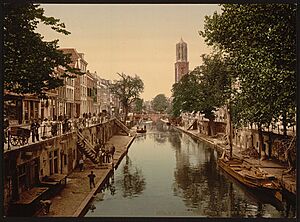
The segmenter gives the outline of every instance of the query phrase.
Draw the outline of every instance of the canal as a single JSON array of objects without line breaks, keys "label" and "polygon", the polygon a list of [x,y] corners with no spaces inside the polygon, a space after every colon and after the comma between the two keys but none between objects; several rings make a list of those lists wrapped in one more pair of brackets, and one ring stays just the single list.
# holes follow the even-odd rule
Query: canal
[{"label": "canal", "polygon": [[148,132],[137,136],[123,160],[103,188],[95,197],[90,204],[90,208],[85,217],[133,217],[137,216],[146,217],[182,216],[203,217],[273,217],[282,218],[295,216],[295,205],[287,201],[279,202],[274,199],[263,194],[250,192],[244,187],[218,168],[217,164],[218,152],[205,143],[195,140],[189,136],[163,124],[158,123],[154,126],[148,125]]}]

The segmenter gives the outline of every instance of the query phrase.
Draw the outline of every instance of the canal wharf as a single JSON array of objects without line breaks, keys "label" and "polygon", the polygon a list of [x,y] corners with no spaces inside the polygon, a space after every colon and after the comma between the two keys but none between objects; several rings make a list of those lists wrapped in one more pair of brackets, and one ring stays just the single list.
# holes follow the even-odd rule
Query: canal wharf
[{"label": "canal wharf", "polygon": [[[101,164],[103,166],[95,165],[91,160],[87,159],[84,162],[84,168],[83,172],[78,169],[74,170],[68,177],[66,187],[59,193],[55,196],[51,198],[52,203],[49,214],[45,215],[41,211],[37,212],[35,216],[40,217],[79,217],[84,215],[88,209],[90,201],[94,198],[94,196],[101,188],[109,176],[118,166],[122,159],[126,154],[131,144],[134,140],[136,136],[114,135],[108,142],[109,144],[113,144],[116,149],[112,163]],[[95,179],[95,187],[90,190],[88,175],[92,170],[96,176]]]},{"label": "canal wharf", "polygon": [[[233,156],[242,159],[250,165],[261,169],[267,173],[273,175],[279,182],[282,188],[282,191],[289,194],[292,199],[296,199],[296,175],[287,174],[283,173],[288,170],[288,165],[281,164],[272,160],[266,160],[262,161],[258,159],[255,159],[251,157],[242,155],[240,149],[234,146],[233,147]],[[188,130],[183,127],[173,126],[177,129],[191,136],[192,138],[201,140],[211,145],[220,152],[227,148],[226,146],[222,144],[222,141],[216,138],[212,138],[206,135],[198,133],[198,130]]]}]

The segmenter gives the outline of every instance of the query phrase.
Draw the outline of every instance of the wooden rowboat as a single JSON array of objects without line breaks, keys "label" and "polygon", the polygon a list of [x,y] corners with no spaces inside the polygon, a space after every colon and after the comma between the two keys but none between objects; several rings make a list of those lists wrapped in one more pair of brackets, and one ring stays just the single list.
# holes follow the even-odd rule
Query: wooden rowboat
[{"label": "wooden rowboat", "polygon": [[246,163],[242,160],[238,159],[235,158],[230,160],[223,159],[219,158],[221,159],[218,159],[218,166],[234,178],[244,185],[251,189],[259,191],[265,191],[272,194],[274,196],[281,201],[282,197],[280,190],[281,190],[279,184],[276,180],[274,176],[264,172],[258,168],[252,166]]},{"label": "wooden rowboat", "polygon": [[140,133],[146,133],[148,131],[144,129],[139,129],[135,132]]}]

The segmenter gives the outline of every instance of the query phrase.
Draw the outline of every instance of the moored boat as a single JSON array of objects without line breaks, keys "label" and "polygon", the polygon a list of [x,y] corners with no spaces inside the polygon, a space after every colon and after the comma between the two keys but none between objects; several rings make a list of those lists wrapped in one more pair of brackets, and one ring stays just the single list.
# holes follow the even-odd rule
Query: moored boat
[{"label": "moored boat", "polygon": [[279,184],[274,176],[262,171],[261,169],[252,166],[246,163],[242,160],[235,158],[233,158],[229,160],[225,158],[219,158],[218,161],[218,166],[221,168],[231,176],[249,188],[255,190],[271,192],[271,194],[281,201],[282,197],[282,194],[281,196],[280,189],[281,191]]},{"label": "moored boat", "polygon": [[148,131],[144,129],[137,129],[137,131],[135,132],[140,133],[146,133]]}]

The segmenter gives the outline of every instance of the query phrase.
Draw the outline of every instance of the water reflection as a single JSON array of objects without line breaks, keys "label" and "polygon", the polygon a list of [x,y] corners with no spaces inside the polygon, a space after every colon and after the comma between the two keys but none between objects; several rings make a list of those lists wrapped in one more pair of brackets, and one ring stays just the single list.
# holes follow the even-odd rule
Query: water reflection
[{"label": "water reflection", "polygon": [[142,171],[132,164],[132,162],[127,154],[125,157],[125,164],[123,165],[122,172],[123,178],[117,181],[116,180],[116,185],[121,189],[123,198],[124,197],[129,197],[131,198],[138,195],[142,193],[145,188],[146,184],[145,179],[142,173]]},{"label": "water reflection", "polygon": [[217,166],[217,152],[202,143],[198,143],[198,146],[189,138],[184,135],[181,140],[187,145],[181,149],[177,149],[175,153],[176,157],[176,168],[174,173],[175,181],[173,185],[173,189],[174,195],[182,197],[187,207],[191,209],[194,214],[205,215],[213,217],[269,217],[273,216],[265,211],[270,208],[263,205],[267,203],[275,207],[278,211],[278,216],[283,218],[283,205],[274,198],[268,197],[263,199],[264,195],[252,193],[240,184],[232,182],[232,179],[220,172]]},{"label": "water reflection", "polygon": [[217,167],[217,163],[218,153],[209,146],[201,142],[197,141],[173,128],[158,122],[156,124],[157,129],[147,126],[147,134],[139,134],[116,171],[107,182],[103,191],[97,195],[93,204],[87,216],[99,216],[103,215],[124,216],[194,216],[217,217],[295,217],[295,204],[291,204],[286,201],[280,203],[274,199],[262,194],[251,192]]}]

